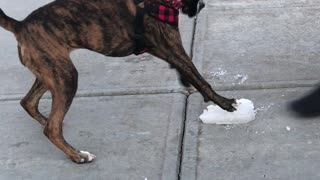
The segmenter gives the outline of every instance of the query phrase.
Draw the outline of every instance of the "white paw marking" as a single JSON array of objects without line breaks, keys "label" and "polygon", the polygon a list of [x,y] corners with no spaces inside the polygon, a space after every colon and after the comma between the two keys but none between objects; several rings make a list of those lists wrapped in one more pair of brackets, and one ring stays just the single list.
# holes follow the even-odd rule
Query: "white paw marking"
[{"label": "white paw marking", "polygon": [[[86,151],[80,151],[80,153],[87,156],[88,162],[89,162],[93,161],[96,157],[96,156]],[[86,160],[82,158],[81,161],[82,163]]]}]

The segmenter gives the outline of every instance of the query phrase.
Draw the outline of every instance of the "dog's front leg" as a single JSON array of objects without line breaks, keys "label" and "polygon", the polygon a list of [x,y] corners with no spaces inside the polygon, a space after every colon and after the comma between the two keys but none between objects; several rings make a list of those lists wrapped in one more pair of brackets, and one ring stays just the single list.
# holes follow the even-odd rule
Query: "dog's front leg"
[{"label": "dog's front leg", "polygon": [[[176,68],[183,78],[193,85],[202,95],[206,101],[210,100],[224,109],[231,112],[236,110],[233,105],[236,103],[235,99],[229,99],[219,95],[214,91],[210,85],[199,73],[194,65],[191,60],[185,52],[182,46],[174,46],[173,48],[162,48],[164,49],[156,48],[152,49],[149,53],[162,59],[166,61],[172,65],[172,67]],[[179,47],[175,49],[174,47]]]}]

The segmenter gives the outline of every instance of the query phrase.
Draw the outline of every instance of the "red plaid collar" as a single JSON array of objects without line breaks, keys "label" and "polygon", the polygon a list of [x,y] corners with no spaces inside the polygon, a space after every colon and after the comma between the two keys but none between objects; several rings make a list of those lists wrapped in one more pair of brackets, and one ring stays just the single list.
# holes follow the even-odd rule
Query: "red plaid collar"
[{"label": "red plaid collar", "polygon": [[148,9],[147,11],[150,16],[155,18],[163,22],[176,26],[178,26],[179,20],[179,7],[177,10],[176,8],[181,5],[176,4],[175,7],[168,7],[164,5],[160,4],[149,4]]}]

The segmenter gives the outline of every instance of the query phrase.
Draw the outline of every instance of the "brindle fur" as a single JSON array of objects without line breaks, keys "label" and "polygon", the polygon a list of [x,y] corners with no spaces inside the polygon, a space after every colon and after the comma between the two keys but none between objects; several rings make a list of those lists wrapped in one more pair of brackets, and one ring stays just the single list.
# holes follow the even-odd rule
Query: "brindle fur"
[{"label": "brindle fur", "polygon": [[[44,133],[50,140],[54,144],[70,157],[74,162],[81,163],[90,162],[87,160],[82,162],[83,155],[64,140],[62,129],[62,123],[76,93],[78,80],[78,73],[69,56],[70,52],[79,48],[85,48],[108,56],[117,57],[121,57],[131,55],[134,50],[134,23],[136,8],[132,0],[57,0],[38,9],[32,13],[22,21],[17,21],[7,16],[0,9],[0,25],[6,29],[14,33],[18,42],[18,50],[21,63],[27,67],[36,77],[35,82],[28,94],[22,99],[21,104],[30,116],[45,126]],[[145,18],[145,38],[149,53],[164,60],[177,70],[185,81],[193,85],[203,96],[208,101],[212,101],[224,109],[230,111],[235,111],[233,104],[236,100],[225,98],[214,92],[212,88],[199,73],[184,49],[182,45],[179,29],[168,24],[159,21],[146,15]],[[48,118],[41,114],[38,109],[39,100],[48,89],[52,95],[52,107],[51,112]],[[191,17],[196,15],[198,0],[184,0],[186,6],[182,11]]]}]

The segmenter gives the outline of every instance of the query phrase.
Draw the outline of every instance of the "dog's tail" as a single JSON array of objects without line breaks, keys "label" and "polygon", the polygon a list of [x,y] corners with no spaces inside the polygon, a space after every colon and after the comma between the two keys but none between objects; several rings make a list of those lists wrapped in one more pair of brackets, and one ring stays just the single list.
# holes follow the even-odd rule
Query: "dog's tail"
[{"label": "dog's tail", "polygon": [[7,16],[2,10],[1,8],[0,11],[0,26],[9,31],[13,33],[16,33],[18,29],[20,22],[12,18]]}]

